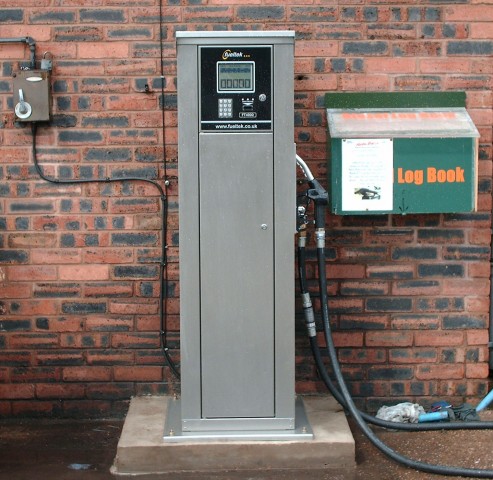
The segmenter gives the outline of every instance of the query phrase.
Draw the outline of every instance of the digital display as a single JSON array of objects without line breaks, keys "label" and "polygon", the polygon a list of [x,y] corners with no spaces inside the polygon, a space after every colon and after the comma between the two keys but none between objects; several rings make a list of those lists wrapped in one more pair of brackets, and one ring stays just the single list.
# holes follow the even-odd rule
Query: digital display
[{"label": "digital display", "polygon": [[254,69],[254,62],[217,62],[217,92],[255,92]]}]

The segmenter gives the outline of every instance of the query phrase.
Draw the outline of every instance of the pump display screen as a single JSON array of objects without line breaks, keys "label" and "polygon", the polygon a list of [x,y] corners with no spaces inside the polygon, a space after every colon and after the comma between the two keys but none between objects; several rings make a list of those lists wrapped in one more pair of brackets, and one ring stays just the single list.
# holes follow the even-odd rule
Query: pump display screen
[{"label": "pump display screen", "polygon": [[255,92],[255,87],[254,62],[217,62],[217,92]]}]

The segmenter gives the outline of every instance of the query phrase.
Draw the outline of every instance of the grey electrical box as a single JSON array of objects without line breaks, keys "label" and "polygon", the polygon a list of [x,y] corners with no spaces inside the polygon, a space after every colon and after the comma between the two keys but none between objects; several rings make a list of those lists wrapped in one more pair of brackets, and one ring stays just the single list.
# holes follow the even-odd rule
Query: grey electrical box
[{"label": "grey electrical box", "polygon": [[294,31],[270,32],[177,32],[180,226],[181,401],[181,428],[183,432],[295,431],[294,351],[294,295],[295,173],[293,65],[294,61]]},{"label": "grey electrical box", "polygon": [[46,70],[21,70],[13,74],[13,92],[15,117],[16,121],[23,122],[50,121],[51,112],[51,99],[50,72]]}]

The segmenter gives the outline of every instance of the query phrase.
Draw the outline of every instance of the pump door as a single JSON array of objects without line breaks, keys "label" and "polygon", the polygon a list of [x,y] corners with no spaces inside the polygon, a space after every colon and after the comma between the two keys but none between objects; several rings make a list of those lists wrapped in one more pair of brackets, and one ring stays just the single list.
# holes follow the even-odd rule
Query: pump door
[{"label": "pump door", "polygon": [[[269,133],[248,135],[248,145],[232,150],[231,142],[244,142],[246,137],[241,134],[218,134],[201,133],[200,138],[200,266],[202,297],[201,307],[203,390],[203,413],[205,417],[222,417],[274,416],[274,357],[273,352],[274,336],[272,319],[274,306],[273,247],[272,137]],[[235,173],[227,175],[233,164]]]}]

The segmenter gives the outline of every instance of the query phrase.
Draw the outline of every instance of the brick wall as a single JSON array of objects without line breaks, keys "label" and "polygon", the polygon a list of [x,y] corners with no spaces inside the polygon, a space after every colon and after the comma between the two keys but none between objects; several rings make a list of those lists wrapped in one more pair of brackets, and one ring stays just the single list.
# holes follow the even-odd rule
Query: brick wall
[{"label": "brick wall", "polygon": [[[491,209],[493,4],[491,0],[423,1],[285,1],[163,0],[163,34],[164,98],[161,94],[158,0],[101,0],[98,6],[76,0],[19,0],[14,4],[0,0],[0,36],[35,38],[38,58],[46,51],[53,53],[53,122],[38,129],[38,157],[47,175],[65,179],[141,176],[163,183],[165,157],[169,207],[167,239],[169,296],[167,303],[170,354],[178,360],[178,216],[177,187],[175,30],[190,29],[296,29],[296,140],[299,152],[323,180],[325,176],[326,129],[323,105],[325,91],[467,91],[467,109],[480,130],[479,211],[471,214],[350,217],[329,216],[328,258],[330,304],[340,358],[359,404],[372,410],[386,399],[413,399],[426,403],[436,396],[456,401],[481,398],[487,391],[490,216]],[[12,103],[12,73],[29,57],[29,49],[21,44],[0,45],[0,323],[0,416],[103,416],[124,414],[131,395],[171,392],[179,388],[164,363],[159,338],[159,263],[162,240],[159,222],[162,202],[154,186],[138,182],[54,186],[40,179],[33,168],[31,128],[14,123]],[[303,326],[299,324],[297,343],[297,391],[323,392],[308,351]],[[315,285],[315,264],[309,263],[311,287]],[[161,105],[165,108],[163,131]]]}]

